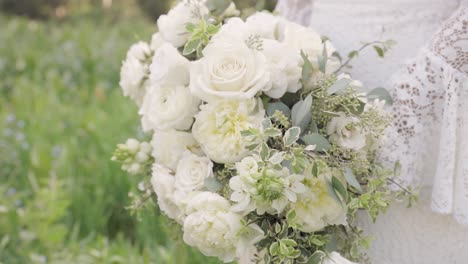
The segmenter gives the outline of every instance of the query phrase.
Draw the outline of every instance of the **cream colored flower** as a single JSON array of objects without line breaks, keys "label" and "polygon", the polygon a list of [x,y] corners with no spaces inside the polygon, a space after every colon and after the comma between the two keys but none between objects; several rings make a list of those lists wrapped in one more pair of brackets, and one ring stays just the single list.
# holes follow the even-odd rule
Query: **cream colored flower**
[{"label": "cream colored flower", "polygon": [[244,41],[222,40],[217,39],[207,46],[203,51],[204,58],[194,62],[191,67],[190,78],[190,88],[192,93],[204,101],[211,102],[215,100],[224,99],[236,100],[245,99],[250,99],[263,91],[269,90],[271,86],[269,66],[266,58],[259,50],[248,47]]},{"label": "cream colored flower", "polygon": [[183,85],[177,85],[175,86],[163,84],[164,85],[154,85],[149,88],[139,112],[142,117],[142,127],[144,131],[167,130],[173,129],[182,130],[186,130],[190,128],[193,122],[195,114],[198,112],[200,100],[192,95],[187,87]]},{"label": "cream colored flower", "polygon": [[162,15],[158,18],[157,25],[162,38],[173,45],[178,48],[184,46],[188,40],[190,36],[189,32],[186,31],[186,26],[188,23],[192,23],[196,24],[205,16],[209,13],[208,9],[201,1],[191,0],[185,0],[180,2],[173,8],[169,11],[167,15]]},{"label": "cream colored flower", "polygon": [[235,101],[221,100],[209,103],[201,106],[201,110],[197,115],[194,123],[192,129],[193,136],[199,143],[204,152],[210,159],[218,163],[234,163],[241,160],[250,153],[246,148],[248,142],[246,138],[240,134],[243,131],[252,128],[259,128],[264,117],[265,113],[261,102],[251,98],[251,100]]},{"label": "cream colored flower", "polygon": [[291,205],[291,210],[295,211],[296,215],[295,222],[300,225],[299,230],[306,232],[313,232],[321,230],[327,226],[332,225],[346,225],[346,210],[343,205],[331,197],[328,191],[326,180],[330,180],[332,174],[331,170],[325,167],[320,173],[318,177],[314,177],[311,173],[311,169],[306,169],[304,174],[305,178],[303,182],[306,188],[306,191],[300,194],[296,202]]},{"label": "cream colored flower", "polygon": [[175,183],[176,189],[181,191],[187,193],[200,190],[204,187],[205,181],[208,178],[213,177],[213,164],[209,158],[205,157],[201,157],[190,152],[191,151],[186,151],[183,155],[181,159],[178,164],[175,177]]},{"label": "cream colored flower", "polygon": [[240,231],[243,227],[241,221],[243,217],[230,211],[230,205],[228,201],[218,194],[209,192],[202,192],[196,196],[190,201],[187,211],[188,215],[184,222],[183,228],[184,232],[183,238],[186,243],[199,249],[204,255],[209,256],[217,257],[224,262],[230,262],[243,255],[247,248],[260,240],[263,233],[258,227],[254,228],[250,228],[251,233],[247,236],[241,235]]},{"label": "cream colored flower", "polygon": [[180,223],[184,222],[183,221],[184,215],[180,209],[175,203],[173,194],[174,192],[174,184],[175,178],[171,171],[167,168],[159,164],[155,163],[153,166],[152,172],[151,183],[156,194],[159,208],[170,218]]},{"label": "cream colored flower", "polygon": [[194,153],[200,153],[198,144],[193,137],[191,133],[184,132],[172,130],[168,131],[156,131],[153,136],[151,143],[152,149],[153,147],[152,155],[155,159],[156,163],[161,164],[173,170],[176,169],[179,161],[182,157],[183,153],[188,150],[192,151]]},{"label": "cream colored flower", "polygon": [[148,71],[150,56],[151,58],[152,53],[148,44],[144,42],[138,42],[130,47],[125,60],[122,65],[120,73],[120,81],[119,83],[123,91],[124,95],[130,97],[139,106],[142,102],[146,93],[145,80],[148,78],[149,70]]},{"label": "cream colored flower", "polygon": [[363,130],[358,124],[359,120],[355,117],[349,116],[345,116],[344,112],[339,114],[341,116],[335,117],[331,120],[327,126],[327,132],[330,137],[331,141],[339,146],[349,149],[355,150],[359,150],[363,148],[366,144],[366,135]]}]

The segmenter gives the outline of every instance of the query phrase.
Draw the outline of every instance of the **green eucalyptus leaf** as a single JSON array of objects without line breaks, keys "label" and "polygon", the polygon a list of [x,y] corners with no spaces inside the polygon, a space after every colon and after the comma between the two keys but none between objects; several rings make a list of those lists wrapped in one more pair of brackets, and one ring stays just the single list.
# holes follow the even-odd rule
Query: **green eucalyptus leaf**
[{"label": "green eucalyptus leaf", "polygon": [[307,145],[315,145],[316,147],[315,151],[324,151],[328,150],[331,146],[331,145],[325,137],[317,133],[313,133],[305,135],[301,138],[302,140]]},{"label": "green eucalyptus leaf", "polygon": [[332,185],[335,190],[339,193],[345,202],[348,200],[348,193],[345,186],[343,186],[342,182],[337,178],[334,175],[332,178]]},{"label": "green eucalyptus leaf", "polygon": [[354,50],[348,53],[348,58],[351,59],[359,55],[359,52],[356,50]]},{"label": "green eucalyptus leaf", "polygon": [[291,128],[287,130],[283,138],[283,141],[285,146],[289,146],[295,143],[299,138],[301,130],[299,127],[291,127]]},{"label": "green eucalyptus leaf", "polygon": [[297,242],[291,239],[283,239],[279,242],[291,247],[295,247],[297,246]]},{"label": "green eucalyptus leaf", "polygon": [[271,127],[269,128],[264,131],[264,135],[270,137],[277,137],[282,135],[282,134],[281,130],[280,130],[276,128]]},{"label": "green eucalyptus leaf", "polygon": [[321,251],[317,251],[312,254],[312,255],[309,259],[307,263],[308,264],[321,264],[323,260],[326,256],[327,255],[323,252]]},{"label": "green eucalyptus leaf", "polygon": [[308,95],[305,99],[298,102],[294,105],[291,112],[292,118],[292,124],[293,126],[297,126],[301,128],[301,131],[305,131],[311,121],[312,117],[312,111],[311,113],[312,103],[312,96]]},{"label": "green eucalyptus leaf", "polygon": [[345,167],[344,170],[344,176],[348,184],[350,185],[360,192],[362,192],[362,188],[355,176],[353,172],[349,167]]},{"label": "green eucalyptus leaf", "polygon": [[273,116],[276,111],[277,110],[281,112],[287,117],[289,118],[291,115],[291,111],[287,105],[281,102],[268,103],[266,111],[268,116]]},{"label": "green eucalyptus leaf", "polygon": [[201,45],[202,43],[201,39],[193,39],[189,41],[188,41],[184,47],[183,51],[183,55],[186,56],[191,54],[197,50]]},{"label": "green eucalyptus leaf", "polygon": [[303,53],[305,52],[301,50],[301,56],[304,62],[302,70],[302,80],[304,83],[309,81],[312,75],[313,71],[313,66],[308,57],[307,54]]},{"label": "green eucalyptus leaf", "polygon": [[323,73],[325,74],[326,73],[326,69],[328,58],[327,44],[326,46],[324,43],[323,47],[324,47],[322,52],[322,56],[319,56],[318,59],[319,70]]},{"label": "green eucalyptus leaf", "polygon": [[380,87],[374,89],[367,94],[367,98],[371,100],[376,99],[384,100],[385,101],[387,105],[391,105],[393,102],[393,100],[391,96],[388,91],[384,88]]},{"label": "green eucalyptus leaf", "polygon": [[327,186],[327,190],[331,198],[333,198],[337,203],[342,205],[343,203],[342,201],[337,194],[333,186],[332,182],[331,182],[328,180],[326,180]]},{"label": "green eucalyptus leaf", "polygon": [[374,45],[373,47],[374,49],[377,53],[379,57],[383,58],[385,53],[385,52],[380,46]]},{"label": "green eucalyptus leaf", "polygon": [[317,177],[318,177],[318,171],[319,173],[318,169],[318,165],[317,162],[313,162],[312,169],[311,168],[312,176]]},{"label": "green eucalyptus leaf", "polygon": [[279,251],[279,243],[277,242],[275,242],[271,244],[269,248],[269,251],[270,255],[274,256],[277,255],[278,255]]},{"label": "green eucalyptus leaf", "polygon": [[206,189],[212,192],[216,192],[220,191],[223,187],[223,186],[217,179],[213,177],[208,177],[210,178],[206,178],[204,182],[204,187],[205,185]]},{"label": "green eucalyptus leaf", "polygon": [[263,159],[261,160],[265,160],[269,157],[269,153],[270,151],[268,145],[264,142],[263,142],[261,147],[260,156]]},{"label": "green eucalyptus leaf", "polygon": [[334,94],[347,88],[352,81],[352,79],[344,77],[344,78],[339,79],[330,87],[329,87],[327,91],[329,95]]}]

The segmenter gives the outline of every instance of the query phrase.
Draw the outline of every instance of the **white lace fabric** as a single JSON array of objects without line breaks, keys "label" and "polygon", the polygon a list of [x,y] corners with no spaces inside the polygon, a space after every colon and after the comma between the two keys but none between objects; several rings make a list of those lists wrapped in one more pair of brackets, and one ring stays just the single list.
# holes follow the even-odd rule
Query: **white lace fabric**
[{"label": "white lace fabric", "polygon": [[458,222],[468,226],[468,101],[468,23],[468,13],[466,8],[460,8],[445,24],[433,39],[429,47],[422,49],[417,57],[408,62],[406,67],[394,77],[392,93],[394,101],[391,111],[394,121],[388,133],[388,140],[381,154],[382,159],[388,162],[400,161],[401,165],[401,174],[399,179],[404,185],[419,186],[424,185],[433,186],[431,207],[436,212],[453,215]]}]

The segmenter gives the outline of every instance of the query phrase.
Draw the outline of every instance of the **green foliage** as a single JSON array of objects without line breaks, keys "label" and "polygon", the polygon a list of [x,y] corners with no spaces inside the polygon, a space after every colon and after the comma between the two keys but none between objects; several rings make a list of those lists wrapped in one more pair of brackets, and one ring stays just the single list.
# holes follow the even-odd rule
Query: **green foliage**
[{"label": "green foliage", "polygon": [[215,35],[219,30],[222,24],[216,25],[208,23],[205,19],[201,19],[198,25],[190,23],[186,25],[187,32],[191,33],[191,37],[185,45],[182,53],[185,56],[191,55],[192,53],[196,54],[197,58],[201,58],[203,54],[202,55],[202,51],[210,41],[211,37]]},{"label": "green foliage", "polygon": [[55,15],[56,9],[65,6],[69,0],[0,0],[0,9],[4,12],[18,15],[22,15],[35,18],[43,18]]},{"label": "green foliage", "polygon": [[0,32],[0,170],[0,263],[133,263],[220,263],[178,243],[173,243],[166,231],[170,229],[166,226],[151,200],[147,210],[142,210],[138,219],[129,215],[125,207],[134,205],[134,196],[129,198],[129,192],[136,194],[141,192],[132,188],[142,180],[137,176],[128,177],[109,157],[116,145],[131,135],[137,135],[141,139],[145,138],[139,130],[137,110],[133,103],[122,96],[118,85],[120,64],[129,46],[141,36],[150,36],[155,26],[141,19],[110,21],[104,19],[83,17],[60,23],[31,21],[19,18],[0,17],[2,28]]}]

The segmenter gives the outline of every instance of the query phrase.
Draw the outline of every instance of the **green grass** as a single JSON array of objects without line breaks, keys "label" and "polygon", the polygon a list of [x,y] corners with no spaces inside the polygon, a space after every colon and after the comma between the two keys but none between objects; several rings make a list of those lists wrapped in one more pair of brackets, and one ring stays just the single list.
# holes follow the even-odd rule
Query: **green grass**
[{"label": "green grass", "polygon": [[130,45],[138,39],[148,40],[155,28],[154,24],[140,18],[103,19],[91,16],[83,18],[72,18],[64,22],[37,22],[19,18],[0,17],[0,170],[0,263],[219,263],[212,259],[205,258],[198,253],[176,241],[156,209],[145,211],[139,221],[124,209],[129,203],[128,193],[140,179],[131,177],[121,171],[118,165],[111,162],[110,157],[115,146],[129,137],[144,137],[140,131],[136,107],[131,101],[123,97],[118,86],[120,63]]}]

